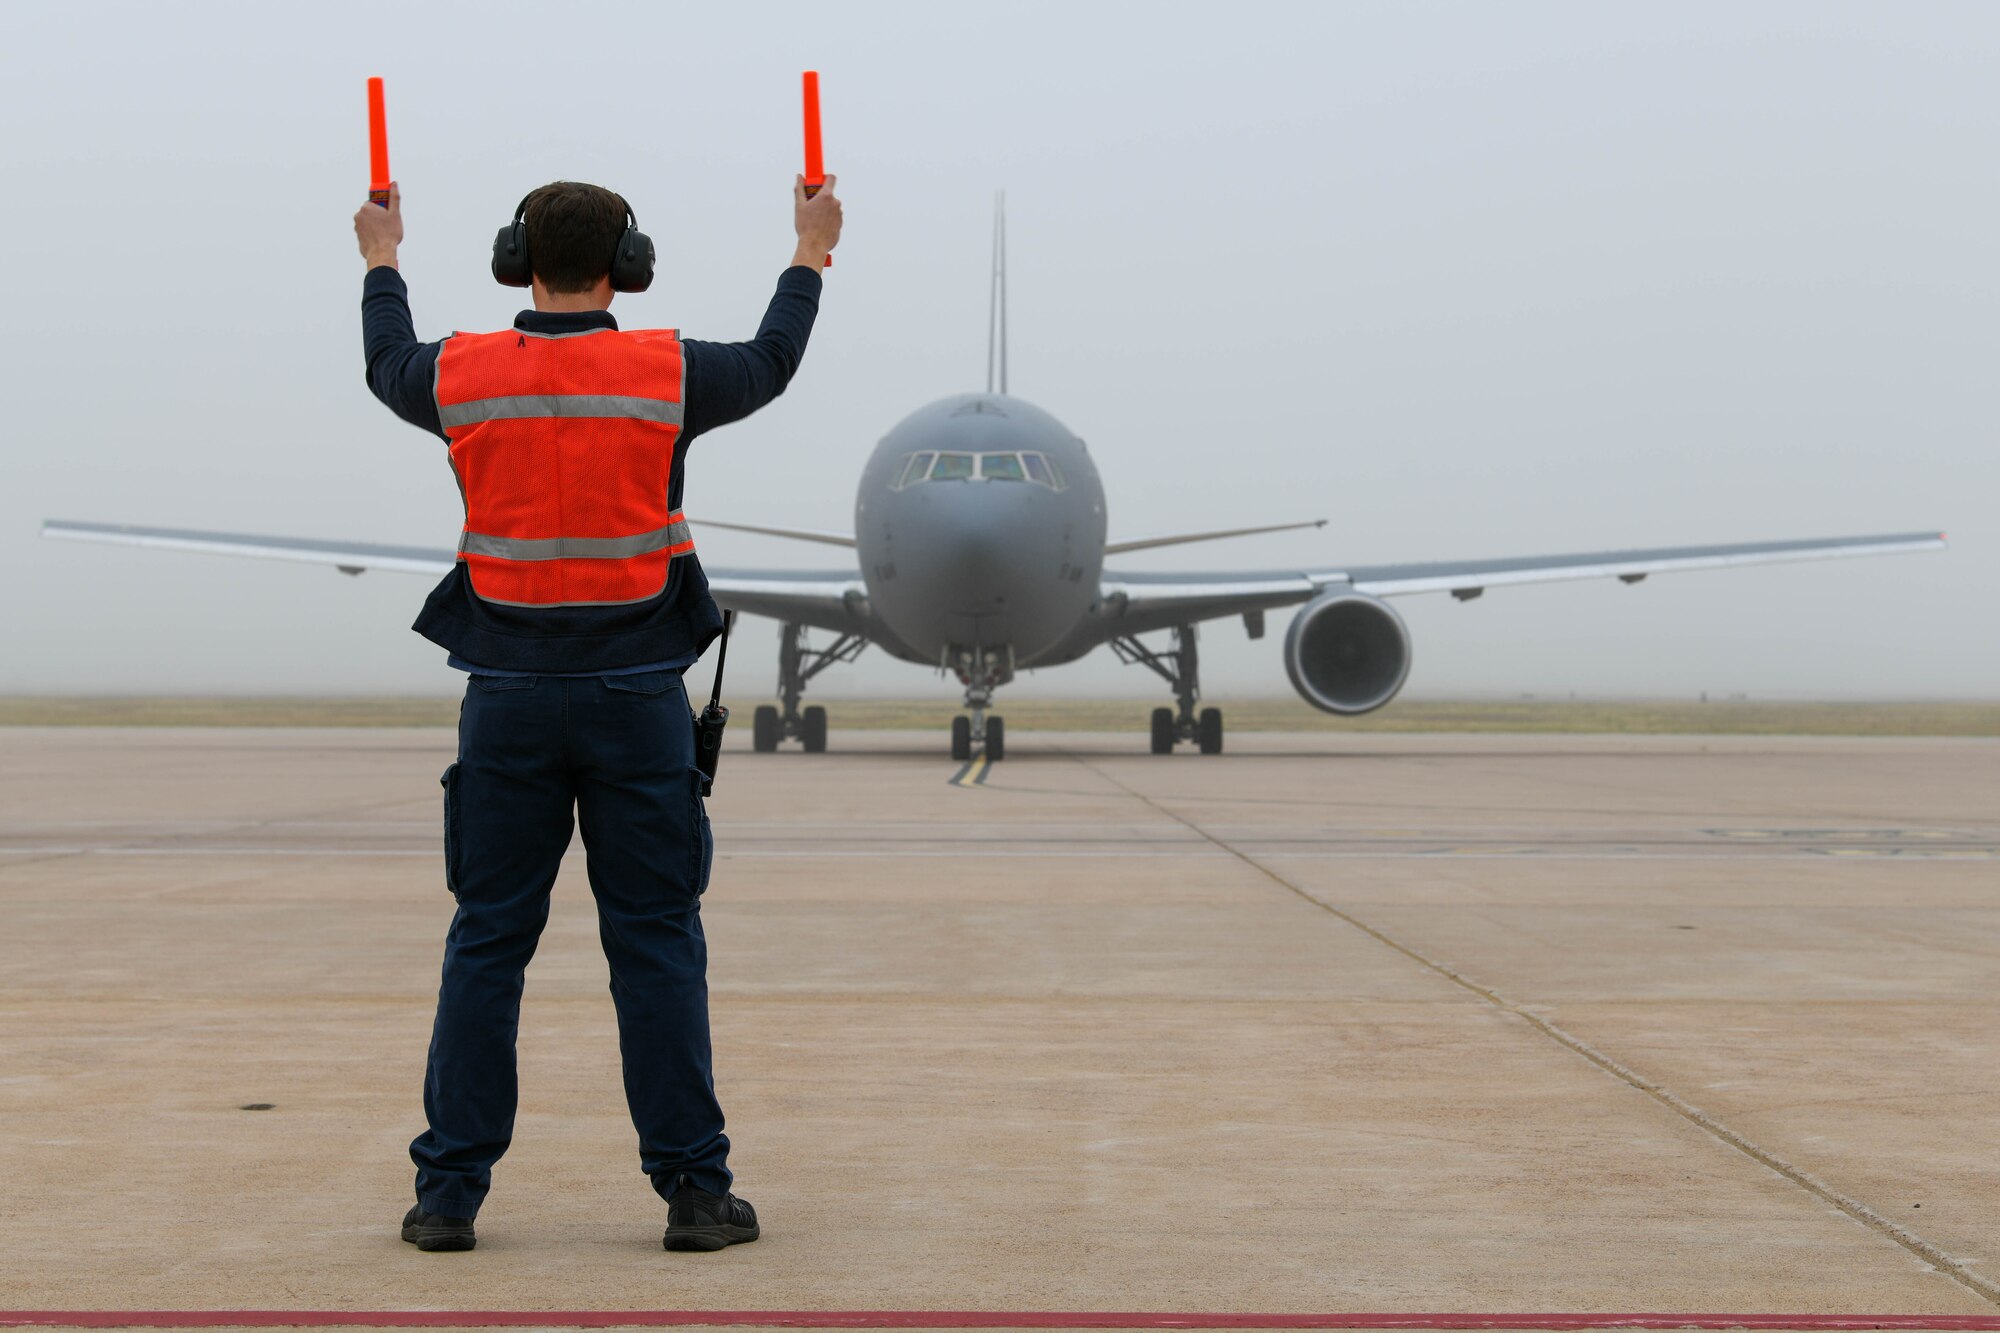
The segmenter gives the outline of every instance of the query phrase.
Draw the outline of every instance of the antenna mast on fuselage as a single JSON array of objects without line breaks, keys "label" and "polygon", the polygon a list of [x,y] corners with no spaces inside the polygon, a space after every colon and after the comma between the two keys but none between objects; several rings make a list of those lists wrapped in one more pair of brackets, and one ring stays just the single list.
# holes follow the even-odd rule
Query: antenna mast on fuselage
[{"label": "antenna mast on fuselage", "polygon": [[990,285],[989,330],[989,346],[987,376],[987,392],[994,393],[997,372],[998,394],[1008,393],[1007,356],[1008,352],[1006,299],[1004,190],[996,192],[993,245],[993,262]]}]

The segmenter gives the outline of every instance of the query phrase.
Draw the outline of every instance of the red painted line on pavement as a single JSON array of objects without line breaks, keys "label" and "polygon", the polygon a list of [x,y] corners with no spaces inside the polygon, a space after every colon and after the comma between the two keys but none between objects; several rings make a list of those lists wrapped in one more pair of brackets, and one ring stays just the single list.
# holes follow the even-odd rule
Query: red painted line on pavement
[{"label": "red painted line on pavement", "polygon": [[471,1327],[637,1327],[716,1326],[835,1329],[953,1328],[1150,1329],[1397,1329],[1464,1330],[1521,1329],[1580,1330],[1615,1329],[1794,1330],[1828,1333],[1843,1330],[1952,1330],[1964,1333],[2000,1333],[2000,1316],[1917,1315],[1599,1313],[1197,1313],[1058,1311],[733,1311],[506,1310],[502,1311],[238,1310],[197,1311],[89,1310],[0,1311],[0,1327],[134,1328],[358,1326],[388,1328]]}]

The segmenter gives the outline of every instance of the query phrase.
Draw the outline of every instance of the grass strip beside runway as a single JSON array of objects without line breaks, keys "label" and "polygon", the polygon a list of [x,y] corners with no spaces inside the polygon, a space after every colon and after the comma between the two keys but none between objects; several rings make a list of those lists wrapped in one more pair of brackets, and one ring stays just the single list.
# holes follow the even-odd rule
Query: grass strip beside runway
[{"label": "grass strip beside runway", "polygon": [[[1525,701],[1408,700],[1359,718],[1332,718],[1293,698],[1216,699],[1232,732],[1651,734],[2000,737],[2000,702]],[[457,723],[457,697],[0,696],[0,726],[449,727]],[[1017,698],[999,710],[1011,730],[1142,732],[1154,702],[1143,698],[1052,700]],[[822,698],[836,729],[946,729],[957,711],[950,699]],[[743,698],[735,706],[746,713],[755,701]]]},{"label": "grass strip beside runway", "polygon": [[244,1310],[178,1311],[0,1311],[0,1327],[135,1328],[275,1328],[282,1327],[473,1328],[493,1327],[582,1328],[660,1327],[1070,1329],[1316,1329],[1537,1330],[1697,1329],[1796,1330],[1824,1333],[1851,1330],[1951,1330],[1955,1333],[2000,1333],[2000,1316],[1928,1315],[1591,1313],[1211,1313],[1014,1311],[616,1311],[472,1311]]}]

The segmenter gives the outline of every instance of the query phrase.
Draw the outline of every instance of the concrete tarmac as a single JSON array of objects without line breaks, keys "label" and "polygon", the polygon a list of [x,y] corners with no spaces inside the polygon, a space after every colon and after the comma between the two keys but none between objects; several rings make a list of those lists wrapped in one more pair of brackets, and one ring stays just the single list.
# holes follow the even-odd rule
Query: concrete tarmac
[{"label": "concrete tarmac", "polygon": [[836,731],[829,755],[729,753],[712,807],[720,857],[706,901],[717,1068],[741,1192],[760,1208],[765,1239],[712,1256],[663,1253],[664,1210],[639,1170],[580,845],[566,864],[523,1008],[521,1117],[470,1254],[424,1255],[397,1240],[448,899],[437,852],[448,731],[4,729],[0,747],[0,1308],[51,1310],[740,1310],[1279,1312],[1770,1312],[2000,1316],[2000,741],[1237,734],[1224,757],[1150,757],[1137,736],[1020,733],[979,784],[954,785],[941,734]]}]

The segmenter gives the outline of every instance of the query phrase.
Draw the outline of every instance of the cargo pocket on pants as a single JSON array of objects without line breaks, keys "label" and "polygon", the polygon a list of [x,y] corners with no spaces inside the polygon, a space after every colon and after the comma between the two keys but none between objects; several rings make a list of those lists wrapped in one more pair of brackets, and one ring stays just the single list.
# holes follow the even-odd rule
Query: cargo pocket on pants
[{"label": "cargo pocket on pants", "polygon": [[445,884],[455,901],[459,892],[459,879],[458,870],[460,851],[458,784],[460,765],[455,761],[441,775],[440,784],[443,789],[443,852]]},{"label": "cargo pocket on pants", "polygon": [[705,776],[699,769],[690,768],[693,815],[694,848],[693,865],[693,894],[698,898],[705,892],[711,875],[713,856],[713,837],[712,828],[700,790]]}]

